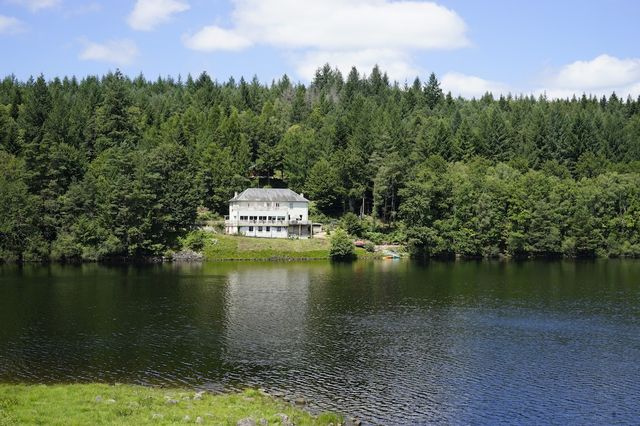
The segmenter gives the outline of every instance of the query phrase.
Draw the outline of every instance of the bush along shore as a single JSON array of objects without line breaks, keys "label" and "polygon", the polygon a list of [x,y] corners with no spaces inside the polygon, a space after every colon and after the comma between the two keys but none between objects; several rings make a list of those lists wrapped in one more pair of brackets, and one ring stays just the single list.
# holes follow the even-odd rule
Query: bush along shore
[{"label": "bush along shore", "polygon": [[275,398],[259,390],[247,390],[241,393],[219,394],[181,389],[166,389],[124,385],[86,384],[56,385],[21,385],[1,384],[0,389],[0,425],[44,424],[51,425],[86,424],[134,424],[138,425],[151,424],[158,425],[182,423],[245,426],[268,425],[344,425],[343,417],[332,413],[313,415],[300,408],[305,401],[296,401],[296,406]]}]

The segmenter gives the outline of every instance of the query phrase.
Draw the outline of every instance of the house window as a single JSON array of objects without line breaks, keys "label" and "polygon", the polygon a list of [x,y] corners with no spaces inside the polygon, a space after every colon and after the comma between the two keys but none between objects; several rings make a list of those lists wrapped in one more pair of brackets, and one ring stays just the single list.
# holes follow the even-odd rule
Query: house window
[{"label": "house window", "polygon": [[292,209],[293,209],[293,204],[291,201],[289,204],[289,208]]},{"label": "house window", "polygon": [[266,232],[270,232],[270,228],[268,225],[266,228]]},{"label": "house window", "polygon": [[276,232],[281,232],[281,227],[279,226],[277,227],[276,228]]},{"label": "house window", "polygon": [[278,209],[280,205],[277,201],[275,204],[276,209],[277,207]]},{"label": "house window", "polygon": [[249,226],[249,232],[253,232],[254,228],[253,226]]},{"label": "house window", "polygon": [[263,228],[264,227],[260,226],[258,228],[258,232],[262,232]]}]

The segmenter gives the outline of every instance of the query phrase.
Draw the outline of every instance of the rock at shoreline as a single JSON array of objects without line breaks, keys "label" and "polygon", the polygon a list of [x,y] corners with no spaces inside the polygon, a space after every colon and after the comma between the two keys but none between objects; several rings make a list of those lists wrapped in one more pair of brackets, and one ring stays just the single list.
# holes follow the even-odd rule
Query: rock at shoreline
[{"label": "rock at shoreline", "polygon": [[204,260],[204,254],[200,253],[190,250],[182,250],[184,251],[177,252],[173,254],[172,259],[173,261],[182,262],[199,262]]},{"label": "rock at shoreline", "polygon": [[245,418],[240,420],[239,420],[236,425],[237,426],[257,426],[256,421],[252,418]]},{"label": "rock at shoreline", "polygon": [[274,416],[276,416],[280,418],[280,424],[283,426],[294,426],[294,423],[290,421],[289,416],[283,413],[279,413]]}]

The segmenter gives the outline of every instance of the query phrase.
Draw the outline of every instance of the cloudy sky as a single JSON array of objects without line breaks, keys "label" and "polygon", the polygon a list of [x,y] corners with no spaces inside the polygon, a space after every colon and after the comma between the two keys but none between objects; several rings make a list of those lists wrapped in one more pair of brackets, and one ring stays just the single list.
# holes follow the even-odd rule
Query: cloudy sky
[{"label": "cloudy sky", "polygon": [[577,93],[640,95],[640,0],[540,0],[532,1],[494,0],[444,0],[436,2],[412,0],[22,0],[0,0],[0,75],[14,74],[22,79],[41,73],[50,78],[57,76],[99,74],[118,68],[132,76],[142,73],[147,77],[196,75],[205,71],[219,80],[257,75],[260,80],[269,82],[285,73],[297,81],[308,82],[316,68],[327,62],[347,72],[353,64],[367,74],[376,62],[395,80],[412,82],[416,75],[423,78],[433,71],[439,76],[444,89],[465,96],[479,96],[485,92],[544,93],[551,97],[565,97]]}]

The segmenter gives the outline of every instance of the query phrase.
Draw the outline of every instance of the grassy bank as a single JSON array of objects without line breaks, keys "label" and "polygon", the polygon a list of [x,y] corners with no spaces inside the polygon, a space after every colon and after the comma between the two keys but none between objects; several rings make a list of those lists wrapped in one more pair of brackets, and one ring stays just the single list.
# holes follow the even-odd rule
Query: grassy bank
[{"label": "grassy bank", "polygon": [[[329,239],[320,238],[300,239],[259,238],[234,235],[219,234],[207,231],[198,230],[192,232],[181,240],[181,249],[190,252],[202,253],[203,260],[303,260],[326,259],[330,258],[331,243]],[[358,258],[370,258],[380,254],[370,253],[360,247],[355,249]]]},{"label": "grassy bank", "polygon": [[206,243],[203,251],[206,260],[241,259],[325,259],[329,258],[330,241],[323,239],[308,239],[304,240],[255,238],[229,235],[215,234]]},{"label": "grassy bank", "polygon": [[203,245],[202,251],[206,260],[213,260],[274,259],[291,260],[300,259],[328,259],[331,244],[326,240],[318,238],[313,238],[305,240],[298,240],[267,238],[256,238],[219,234],[209,234]]},{"label": "grassy bank", "polygon": [[258,425],[263,418],[270,425],[281,425],[291,422],[297,425],[324,425],[342,423],[341,417],[333,414],[323,414],[316,417],[283,402],[271,398],[254,389],[235,394],[199,394],[194,391],[152,388],[123,385],[112,386],[99,384],[35,386],[0,384],[0,425],[29,424],[65,425],[104,424],[165,424],[188,423],[224,425],[236,425],[239,420],[252,418]]}]

